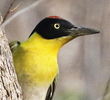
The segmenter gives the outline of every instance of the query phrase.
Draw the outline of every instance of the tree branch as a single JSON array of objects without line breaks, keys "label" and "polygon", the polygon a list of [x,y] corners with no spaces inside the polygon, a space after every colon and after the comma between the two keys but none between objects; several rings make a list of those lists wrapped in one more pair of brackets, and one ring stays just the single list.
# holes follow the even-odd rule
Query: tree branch
[{"label": "tree branch", "polygon": [[19,7],[21,3],[20,3],[15,7],[12,9],[12,7],[16,0],[14,0],[11,4],[10,6],[3,19],[3,23],[5,21],[10,13],[14,11]]},{"label": "tree branch", "polygon": [[[0,100],[22,100],[22,94],[20,85],[19,85],[15,71],[15,69],[13,63],[12,55],[8,44],[8,41],[5,34],[3,33],[5,33],[4,29],[0,24]],[[2,16],[0,16],[0,23],[3,23],[4,22]]]}]

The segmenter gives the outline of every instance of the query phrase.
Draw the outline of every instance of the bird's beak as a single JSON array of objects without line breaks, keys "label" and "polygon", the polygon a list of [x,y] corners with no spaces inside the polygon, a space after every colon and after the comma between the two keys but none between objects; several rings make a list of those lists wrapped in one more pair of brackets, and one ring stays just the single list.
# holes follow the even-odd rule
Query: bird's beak
[{"label": "bird's beak", "polygon": [[70,32],[69,36],[77,37],[80,36],[87,35],[100,33],[100,31],[94,29],[82,27],[75,27],[68,30]]}]

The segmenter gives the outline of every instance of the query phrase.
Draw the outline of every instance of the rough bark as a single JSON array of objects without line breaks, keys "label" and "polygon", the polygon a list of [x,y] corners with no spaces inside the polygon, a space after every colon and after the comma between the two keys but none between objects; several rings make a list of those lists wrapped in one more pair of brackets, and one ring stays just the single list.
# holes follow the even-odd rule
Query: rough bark
[{"label": "rough bark", "polygon": [[[22,100],[22,95],[21,88],[18,82],[15,70],[13,63],[12,55],[8,44],[8,40],[7,39],[3,28],[1,24],[0,26],[0,100]],[[0,21],[2,24],[1,20],[2,22],[2,18],[0,18],[1,21]]]}]

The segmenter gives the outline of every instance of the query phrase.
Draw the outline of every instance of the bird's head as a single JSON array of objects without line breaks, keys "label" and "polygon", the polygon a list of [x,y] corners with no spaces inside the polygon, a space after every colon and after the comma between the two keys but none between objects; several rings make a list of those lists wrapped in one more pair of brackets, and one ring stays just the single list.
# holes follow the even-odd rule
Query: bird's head
[{"label": "bird's head", "polygon": [[73,24],[66,20],[57,16],[51,16],[49,17],[48,17],[39,22],[37,26],[35,28],[29,37],[30,37],[35,33],[39,34],[42,38],[46,40],[51,40],[49,41],[54,40],[61,41],[62,45],[63,45],[72,39],[77,37],[80,36],[94,34],[99,33],[99,31],[89,28],[81,27],[74,26]]}]

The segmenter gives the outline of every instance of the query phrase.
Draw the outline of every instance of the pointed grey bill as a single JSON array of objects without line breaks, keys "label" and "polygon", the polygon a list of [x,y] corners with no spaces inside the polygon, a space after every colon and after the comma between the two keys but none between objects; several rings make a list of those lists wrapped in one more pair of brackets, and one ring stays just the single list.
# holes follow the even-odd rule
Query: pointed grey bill
[{"label": "pointed grey bill", "polygon": [[74,37],[80,36],[87,35],[100,33],[100,31],[90,28],[80,27],[73,27],[75,28],[71,28],[70,30],[67,30],[71,33],[68,35],[72,36],[76,36]]}]

